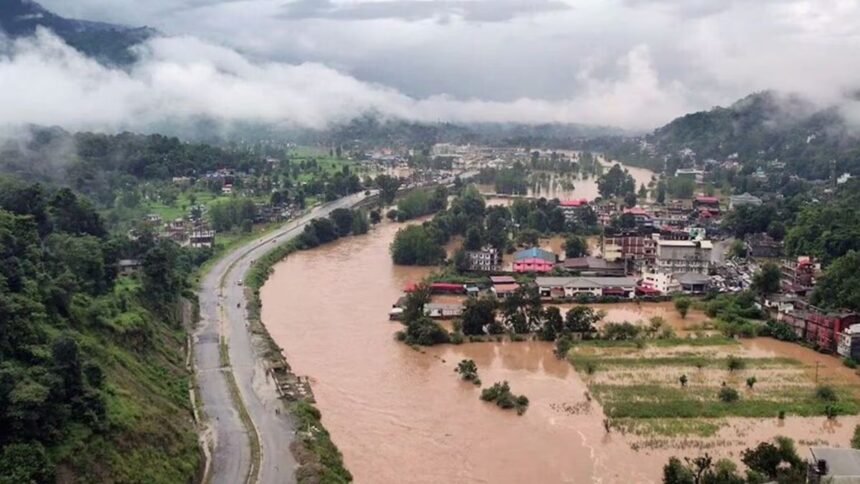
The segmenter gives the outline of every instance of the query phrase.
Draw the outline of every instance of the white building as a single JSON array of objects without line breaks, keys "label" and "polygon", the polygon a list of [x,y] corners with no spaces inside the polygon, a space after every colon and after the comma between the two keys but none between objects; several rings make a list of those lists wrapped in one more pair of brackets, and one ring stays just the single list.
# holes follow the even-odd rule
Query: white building
[{"label": "white building", "polygon": [[582,295],[597,297],[605,296],[634,297],[637,280],[632,277],[537,277],[535,281],[542,297],[551,297],[555,298],[562,297],[570,298]]},{"label": "white building", "polygon": [[657,240],[656,272],[667,274],[680,273],[690,273],[707,274],[710,266],[711,256],[713,247],[711,241],[705,240],[685,241]]},{"label": "white building", "polygon": [[675,175],[677,177],[687,177],[692,179],[698,184],[703,183],[704,179],[704,171],[702,170],[691,168],[682,168],[676,170]]},{"label": "white building", "polygon": [[641,285],[658,291],[663,295],[676,293],[681,291],[681,284],[676,280],[672,274],[669,274],[657,272],[645,272],[642,276],[642,281]]}]

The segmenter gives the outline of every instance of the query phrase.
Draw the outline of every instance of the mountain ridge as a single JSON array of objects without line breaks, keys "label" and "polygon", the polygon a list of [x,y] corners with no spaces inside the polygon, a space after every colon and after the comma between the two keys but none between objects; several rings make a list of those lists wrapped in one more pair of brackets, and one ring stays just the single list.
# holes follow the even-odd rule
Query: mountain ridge
[{"label": "mountain ridge", "polygon": [[156,34],[157,30],[147,27],[132,27],[102,22],[66,18],[54,13],[32,0],[3,0],[3,5],[0,9],[0,30],[10,38],[15,39],[33,36],[39,28],[49,29],[72,47],[106,65],[125,66],[137,61],[137,56],[130,48],[147,40]]}]

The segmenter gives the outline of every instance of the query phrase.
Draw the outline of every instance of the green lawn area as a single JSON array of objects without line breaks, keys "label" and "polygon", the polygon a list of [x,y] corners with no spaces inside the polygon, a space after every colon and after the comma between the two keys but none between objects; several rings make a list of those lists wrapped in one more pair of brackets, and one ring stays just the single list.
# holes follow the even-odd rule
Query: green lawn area
[{"label": "green lawn area", "polygon": [[[228,200],[235,195],[216,194],[210,191],[204,190],[194,190],[181,192],[173,205],[168,205],[158,202],[146,202],[142,204],[146,214],[158,214],[165,222],[180,218],[186,215],[192,206],[191,199],[193,194],[195,204],[210,206],[212,203],[223,200]],[[251,197],[255,202],[268,202],[267,198],[263,196]]]}]

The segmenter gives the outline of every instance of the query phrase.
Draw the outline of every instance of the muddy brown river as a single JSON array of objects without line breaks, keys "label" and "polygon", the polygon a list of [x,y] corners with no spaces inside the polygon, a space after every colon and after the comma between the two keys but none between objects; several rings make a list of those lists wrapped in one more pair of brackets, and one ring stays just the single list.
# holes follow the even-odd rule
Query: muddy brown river
[{"label": "muddy brown river", "polygon": [[[479,343],[439,347],[417,351],[393,340],[400,323],[387,321],[387,313],[407,283],[420,280],[430,269],[394,267],[387,251],[398,225],[386,222],[365,236],[347,238],[314,250],[294,254],[276,266],[274,274],[262,290],[263,320],[297,373],[309,376],[323,418],[357,483],[510,483],[659,482],[662,466],[670,455],[685,453],[676,449],[634,450],[626,436],[604,431],[599,404],[585,401],[586,385],[567,362],[556,360],[548,343]],[[522,417],[479,400],[480,388],[460,380],[453,371],[459,359],[475,359],[485,387],[503,379],[509,381],[514,393],[527,395],[531,405]],[[751,421],[739,420],[726,429],[726,438],[742,436],[729,456],[750,441]],[[823,419],[804,419],[795,430],[811,436],[823,431]],[[619,319],[632,319],[636,308],[626,304],[608,312]],[[751,435],[764,436],[786,431],[772,422]],[[854,423],[829,432],[846,444]],[[657,307],[654,314],[671,318],[669,307]],[[771,346],[759,348],[763,353],[780,349]],[[699,452],[689,448],[689,456]]]}]

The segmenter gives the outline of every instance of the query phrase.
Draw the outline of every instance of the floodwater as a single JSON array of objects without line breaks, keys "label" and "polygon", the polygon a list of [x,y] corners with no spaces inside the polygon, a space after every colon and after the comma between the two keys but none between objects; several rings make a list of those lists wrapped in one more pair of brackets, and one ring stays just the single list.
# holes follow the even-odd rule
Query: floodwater
[{"label": "floodwater", "polygon": [[[357,483],[598,483],[659,482],[662,467],[670,455],[695,456],[706,450],[714,455],[738,458],[740,450],[772,435],[782,434],[846,446],[856,419],[827,422],[824,418],[759,421],[730,418],[715,440],[661,439],[641,438],[603,430],[603,411],[597,402],[586,399],[586,384],[567,362],[555,359],[550,343],[535,342],[476,343],[415,350],[393,339],[400,325],[387,320],[387,313],[407,283],[422,279],[431,269],[392,266],[388,248],[399,225],[385,222],[364,236],[347,238],[314,250],[295,253],[276,266],[274,273],[262,290],[263,321],[297,373],[309,376],[323,419]],[[484,387],[507,379],[514,393],[527,395],[531,405],[522,417],[479,400],[480,388],[460,380],[453,371],[460,359],[475,359]],[[660,315],[672,323],[674,309],[668,305],[631,305],[595,306],[608,311],[607,320],[638,320]],[[755,340],[757,351],[782,353],[783,349]],[[691,313],[684,324],[698,317]]]},{"label": "floodwater", "polygon": [[[585,178],[575,175],[564,176],[556,174],[547,174],[540,182],[529,187],[527,196],[535,198],[541,198],[567,200],[584,198],[590,201],[600,196],[597,185],[597,177],[591,176]],[[635,180],[637,190],[643,184],[647,187],[655,172],[642,168],[623,166]],[[509,205],[513,200],[509,198],[493,198],[487,203]],[[491,185],[478,185],[479,190],[483,193],[490,194],[495,193],[495,187]],[[606,169],[617,163],[601,160],[601,162]],[[510,200],[502,203],[501,200]]]},{"label": "floodwater", "polygon": [[[658,481],[661,462],[643,462],[620,435],[605,433],[602,423],[602,411],[596,402],[586,402],[585,385],[567,362],[556,360],[548,343],[477,343],[415,351],[392,338],[400,326],[387,320],[387,313],[407,283],[421,279],[429,269],[394,267],[387,248],[398,226],[386,222],[367,235],[344,239],[314,250],[296,253],[277,265],[271,279],[262,290],[263,320],[297,373],[309,376],[324,420],[358,483],[407,483],[636,482]],[[531,405],[522,417],[479,400],[480,388],[460,380],[453,371],[460,359],[474,358],[485,387],[506,379],[515,393],[528,396]]]}]

